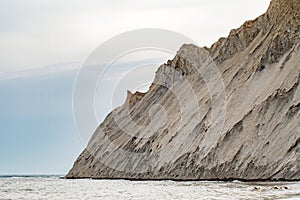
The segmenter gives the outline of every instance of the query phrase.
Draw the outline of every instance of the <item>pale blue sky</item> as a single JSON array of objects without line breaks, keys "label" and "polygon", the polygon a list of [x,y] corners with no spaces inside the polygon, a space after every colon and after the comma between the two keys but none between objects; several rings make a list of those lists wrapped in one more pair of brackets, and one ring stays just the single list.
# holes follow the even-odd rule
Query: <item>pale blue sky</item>
[{"label": "pale blue sky", "polygon": [[[77,136],[72,116],[72,91],[76,73],[80,65],[93,49],[109,38],[122,32],[140,28],[162,28],[178,32],[187,36],[195,41],[201,46],[209,46],[219,38],[228,35],[230,29],[239,27],[246,20],[255,18],[265,12],[270,0],[230,0],[226,1],[214,0],[171,0],[164,1],[114,0],[110,1],[94,0],[81,1],[77,0],[60,1],[56,0],[0,0],[0,108],[1,112],[0,117],[0,174],[28,174],[49,173],[64,174],[72,166],[73,162],[83,148]],[[101,120],[109,109],[99,107],[98,112]]]}]

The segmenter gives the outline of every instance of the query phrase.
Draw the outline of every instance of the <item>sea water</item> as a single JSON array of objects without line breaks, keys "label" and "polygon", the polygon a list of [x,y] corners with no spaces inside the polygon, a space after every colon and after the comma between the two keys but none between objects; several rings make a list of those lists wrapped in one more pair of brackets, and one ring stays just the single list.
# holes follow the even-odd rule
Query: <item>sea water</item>
[{"label": "sea water", "polygon": [[185,182],[163,181],[139,181],[117,180],[97,180],[85,179],[71,180],[63,179],[57,176],[2,176],[0,179],[0,199],[89,199],[116,200],[120,199],[125,200],[147,200],[168,199],[172,200],[181,199],[187,200],[200,199],[285,199],[300,199],[300,182],[241,182],[237,181],[229,182],[221,182],[189,181]]}]

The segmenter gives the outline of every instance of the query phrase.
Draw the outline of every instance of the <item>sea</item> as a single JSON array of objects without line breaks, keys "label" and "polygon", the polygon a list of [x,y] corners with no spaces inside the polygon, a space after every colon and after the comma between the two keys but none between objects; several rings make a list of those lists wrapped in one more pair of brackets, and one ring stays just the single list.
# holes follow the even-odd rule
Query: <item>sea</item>
[{"label": "sea", "polygon": [[37,175],[35,176],[0,176],[0,199],[28,199],[32,200],[37,199],[89,199],[112,200],[157,200],[161,199],[180,200],[196,200],[203,199],[207,200],[232,199],[256,199],[266,200],[270,199],[293,200],[300,200],[300,182],[247,182],[233,181],[229,182],[207,181],[187,181],[183,182],[169,181],[140,181],[118,180],[103,180],[81,179],[64,179],[60,176],[44,175]]}]

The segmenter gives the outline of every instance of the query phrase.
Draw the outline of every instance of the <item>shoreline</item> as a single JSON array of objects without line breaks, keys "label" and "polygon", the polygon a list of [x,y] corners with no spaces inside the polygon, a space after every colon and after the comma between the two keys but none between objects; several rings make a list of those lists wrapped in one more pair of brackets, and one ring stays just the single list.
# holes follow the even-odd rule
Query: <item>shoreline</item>
[{"label": "shoreline", "polygon": [[290,183],[296,182],[300,182],[300,178],[299,180],[297,179],[290,180],[282,179],[275,180],[269,179],[238,179],[234,178],[224,179],[149,179],[129,178],[101,178],[81,177],[60,177],[60,179],[67,179],[71,180],[72,179],[76,179],[81,180],[81,179],[100,180],[116,180],[135,181],[165,181],[184,182],[231,182],[231,183],[236,181],[241,182],[248,183],[255,182],[259,182],[264,183],[271,182],[275,183],[282,182],[292,182]]}]

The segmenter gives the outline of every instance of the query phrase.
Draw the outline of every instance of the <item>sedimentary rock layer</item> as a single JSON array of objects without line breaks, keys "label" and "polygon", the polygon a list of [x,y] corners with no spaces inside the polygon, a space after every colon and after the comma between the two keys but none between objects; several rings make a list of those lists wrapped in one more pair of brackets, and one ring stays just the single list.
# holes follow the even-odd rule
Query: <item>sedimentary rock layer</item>
[{"label": "sedimentary rock layer", "polygon": [[[300,180],[300,88],[299,84],[300,76],[300,42],[299,38],[300,20],[300,0],[272,0],[267,12],[255,20],[247,21],[239,28],[231,31],[227,38],[222,38],[210,48],[202,48],[187,44],[182,46],[173,60],[168,61],[158,69],[154,82],[147,93],[129,93],[125,103],[111,112],[95,132],[87,148],[83,151],[66,177],[71,178],[115,178],[148,179],[199,180],[225,179],[262,180]],[[211,69],[217,69],[219,76]]]}]

